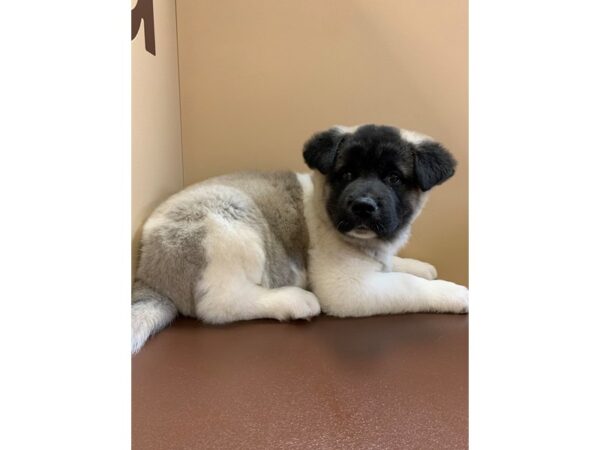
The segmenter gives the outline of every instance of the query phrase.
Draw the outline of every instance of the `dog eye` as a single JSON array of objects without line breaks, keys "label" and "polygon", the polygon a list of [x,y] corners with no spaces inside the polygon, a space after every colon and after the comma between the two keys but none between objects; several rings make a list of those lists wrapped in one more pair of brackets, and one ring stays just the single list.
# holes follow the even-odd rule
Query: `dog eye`
[{"label": "dog eye", "polygon": [[389,174],[385,179],[386,182],[391,185],[396,185],[400,183],[402,181],[401,180],[400,176],[396,173],[391,173],[393,174]]},{"label": "dog eye", "polygon": [[341,178],[342,178],[343,181],[352,181],[354,178],[354,173],[350,171],[347,171],[343,173]]}]

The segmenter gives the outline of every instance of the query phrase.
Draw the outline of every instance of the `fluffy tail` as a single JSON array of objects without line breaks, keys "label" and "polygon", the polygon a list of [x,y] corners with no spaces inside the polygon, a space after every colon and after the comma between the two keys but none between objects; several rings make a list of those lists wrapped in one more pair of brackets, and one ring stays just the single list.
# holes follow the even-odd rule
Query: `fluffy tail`
[{"label": "fluffy tail", "polygon": [[132,354],[137,353],[142,347],[148,338],[165,327],[174,319],[177,314],[177,310],[171,300],[155,291],[139,280],[134,283],[133,291],[132,306],[131,312],[132,328],[131,334],[132,344]]}]

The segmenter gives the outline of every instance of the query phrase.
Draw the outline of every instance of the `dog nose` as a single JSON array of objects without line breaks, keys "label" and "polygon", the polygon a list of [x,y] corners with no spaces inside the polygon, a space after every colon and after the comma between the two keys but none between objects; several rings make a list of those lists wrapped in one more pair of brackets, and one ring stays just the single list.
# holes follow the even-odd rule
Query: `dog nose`
[{"label": "dog nose", "polygon": [[360,197],[352,202],[351,208],[352,212],[362,217],[366,217],[370,216],[377,211],[378,207],[374,199],[367,197]]}]

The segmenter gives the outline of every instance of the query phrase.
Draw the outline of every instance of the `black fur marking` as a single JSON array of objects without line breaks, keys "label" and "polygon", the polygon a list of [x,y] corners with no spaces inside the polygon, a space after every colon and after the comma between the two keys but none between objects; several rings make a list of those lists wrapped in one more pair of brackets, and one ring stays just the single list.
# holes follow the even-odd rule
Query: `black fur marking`
[{"label": "black fur marking", "polygon": [[[346,233],[357,227],[365,227],[375,232],[380,239],[393,239],[408,223],[413,214],[419,192],[413,177],[413,157],[411,145],[402,139],[395,128],[383,126],[367,125],[361,127],[353,133],[348,135],[340,146],[332,168],[326,176],[331,189],[326,207],[329,217],[340,232]],[[377,206],[370,214],[356,214],[356,203],[366,199],[372,199]],[[393,183],[386,182],[391,174],[397,175],[397,182]],[[349,172],[353,174],[350,180],[343,175]]]},{"label": "black fur marking", "polygon": [[336,130],[328,130],[328,131],[317,133],[304,145],[303,156],[306,163],[310,168],[319,170],[322,174],[326,174],[330,171],[334,164],[338,150],[344,140],[345,135]]},{"label": "black fur marking", "polygon": [[448,151],[438,143],[432,142],[426,142],[419,145],[415,153],[415,176],[419,186],[424,191],[426,191],[450,178],[455,173],[456,161]]},{"label": "black fur marking", "polygon": [[[326,176],[330,191],[326,204],[326,210],[333,225],[342,233],[347,233],[358,227],[373,230],[379,239],[392,240],[409,225],[420,202],[422,193],[452,176],[456,163],[450,154],[439,144],[430,141],[415,145],[403,139],[396,128],[386,126],[366,125],[359,128],[353,133],[344,134],[334,129],[314,135],[304,147],[304,157],[308,166],[318,170]],[[376,206],[368,209],[357,207],[357,202],[364,202],[366,198]]]}]

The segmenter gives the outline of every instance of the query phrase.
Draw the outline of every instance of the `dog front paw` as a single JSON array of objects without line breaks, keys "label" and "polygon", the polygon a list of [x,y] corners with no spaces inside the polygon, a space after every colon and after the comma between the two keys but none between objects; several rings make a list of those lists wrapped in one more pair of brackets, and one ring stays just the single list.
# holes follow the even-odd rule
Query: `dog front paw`
[{"label": "dog front paw", "polygon": [[415,261],[418,263],[413,268],[415,275],[428,280],[435,280],[437,277],[437,272],[436,268],[432,265],[428,263],[420,261]]},{"label": "dog front paw", "polygon": [[469,290],[464,286],[447,281],[441,280],[436,280],[432,282],[435,293],[435,303],[434,307],[436,311],[441,312],[464,314],[468,313],[469,305]]},{"label": "dog front paw", "polygon": [[437,270],[433,265],[416,259],[394,257],[392,265],[393,271],[407,273],[429,280],[433,280],[437,278]]}]

